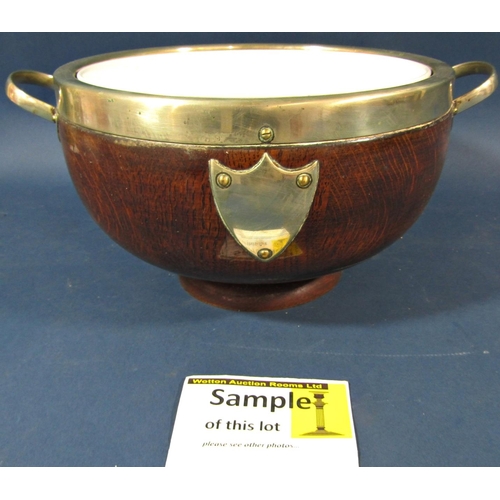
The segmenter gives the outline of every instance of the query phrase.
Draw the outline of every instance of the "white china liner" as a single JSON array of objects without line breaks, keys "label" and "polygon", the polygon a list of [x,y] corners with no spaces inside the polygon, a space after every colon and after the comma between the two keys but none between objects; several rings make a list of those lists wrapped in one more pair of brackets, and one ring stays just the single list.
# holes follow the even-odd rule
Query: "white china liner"
[{"label": "white china liner", "polygon": [[413,83],[426,79],[432,74],[431,68],[426,65],[406,59],[386,55],[336,51],[309,48],[302,50],[257,49],[238,50],[180,51],[124,57],[91,64],[79,70],[77,76],[80,81],[95,86],[137,93],[177,97],[234,98],[261,98],[329,95],[390,88]]}]

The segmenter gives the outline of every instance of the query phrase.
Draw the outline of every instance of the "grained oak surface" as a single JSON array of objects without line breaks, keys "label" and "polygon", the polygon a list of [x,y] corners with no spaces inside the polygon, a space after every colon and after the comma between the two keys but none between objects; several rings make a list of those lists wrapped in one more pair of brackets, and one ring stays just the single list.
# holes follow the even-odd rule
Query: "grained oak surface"
[{"label": "grained oak surface", "polygon": [[[452,119],[449,115],[429,126],[388,136],[334,143],[298,146],[273,146],[240,148],[180,146],[166,143],[129,139],[97,133],[63,122],[59,123],[59,132],[69,170],[80,197],[97,223],[120,245],[150,263],[188,277],[232,283],[276,283],[309,279],[332,273],[370,257],[400,237],[418,218],[432,194],[444,162]],[[220,219],[213,200],[208,175],[208,161],[215,158],[232,169],[247,169],[257,163],[264,151],[286,168],[299,168],[314,160],[320,161],[320,180],[308,218],[292,244],[283,255],[270,262],[260,262],[243,250],[233,239]]]}]

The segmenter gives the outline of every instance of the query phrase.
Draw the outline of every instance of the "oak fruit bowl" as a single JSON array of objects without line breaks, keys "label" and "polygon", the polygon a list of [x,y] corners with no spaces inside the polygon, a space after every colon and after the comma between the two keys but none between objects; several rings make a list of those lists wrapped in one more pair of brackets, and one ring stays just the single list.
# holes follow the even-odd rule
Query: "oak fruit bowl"
[{"label": "oak fruit bowl", "polygon": [[[55,122],[72,181],[92,217],[113,240],[145,261],[180,275],[183,287],[193,296],[212,305],[235,310],[262,311],[292,307],[317,298],[335,286],[342,270],[370,257],[400,238],[419,217],[433,192],[443,167],[453,116],[484,99],[493,92],[498,82],[494,68],[485,62],[471,62],[452,67],[434,59],[404,53],[342,47],[245,45],[152,49],[108,54],[72,62],[57,69],[53,76],[33,71],[17,71],[8,78],[6,90],[10,99],[23,108]],[[461,97],[453,98],[454,79],[476,73],[488,75],[484,83]],[[55,107],[32,97],[18,86],[25,83],[53,88],[57,96]]]}]

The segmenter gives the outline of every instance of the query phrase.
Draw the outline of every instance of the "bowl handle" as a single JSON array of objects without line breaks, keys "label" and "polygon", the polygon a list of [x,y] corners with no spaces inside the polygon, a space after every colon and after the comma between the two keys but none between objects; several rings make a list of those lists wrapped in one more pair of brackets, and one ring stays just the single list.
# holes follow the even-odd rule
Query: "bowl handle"
[{"label": "bowl handle", "polygon": [[31,96],[19,88],[17,84],[32,84],[56,90],[56,86],[52,75],[47,74],[35,71],[25,70],[20,70],[12,73],[8,78],[6,84],[6,94],[10,100],[22,108],[43,118],[53,122],[57,122],[57,111],[55,107]]},{"label": "bowl handle", "polygon": [[457,98],[453,102],[453,110],[455,115],[479,103],[493,93],[498,84],[498,78],[494,67],[489,63],[478,61],[471,61],[453,66],[456,78],[458,78],[475,74],[480,74],[489,75],[488,79],[479,86]]}]

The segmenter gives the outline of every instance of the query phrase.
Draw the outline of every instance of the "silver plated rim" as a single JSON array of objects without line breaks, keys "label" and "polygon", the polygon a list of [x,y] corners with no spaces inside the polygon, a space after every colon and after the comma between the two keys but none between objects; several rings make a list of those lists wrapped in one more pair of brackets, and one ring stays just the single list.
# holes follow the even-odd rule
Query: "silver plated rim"
[{"label": "silver plated rim", "polygon": [[248,45],[169,47],[111,53],[78,60],[59,67],[54,74],[54,85],[57,97],[57,113],[59,118],[95,131],[126,137],[182,144],[205,145],[269,145],[324,142],[385,134],[416,127],[432,122],[449,112],[453,105],[452,90],[455,74],[449,65],[431,58],[400,52],[350,47],[314,46],[322,50],[366,53],[397,57],[428,65],[433,75],[421,81],[396,87],[345,94],[337,94],[307,97],[239,98],[199,98],[171,97],[137,93],[98,87],[78,80],[77,73],[83,67],[106,60],[140,55],[179,51],[188,49],[192,51],[223,50],[306,50],[309,46],[267,44],[263,45]]}]

